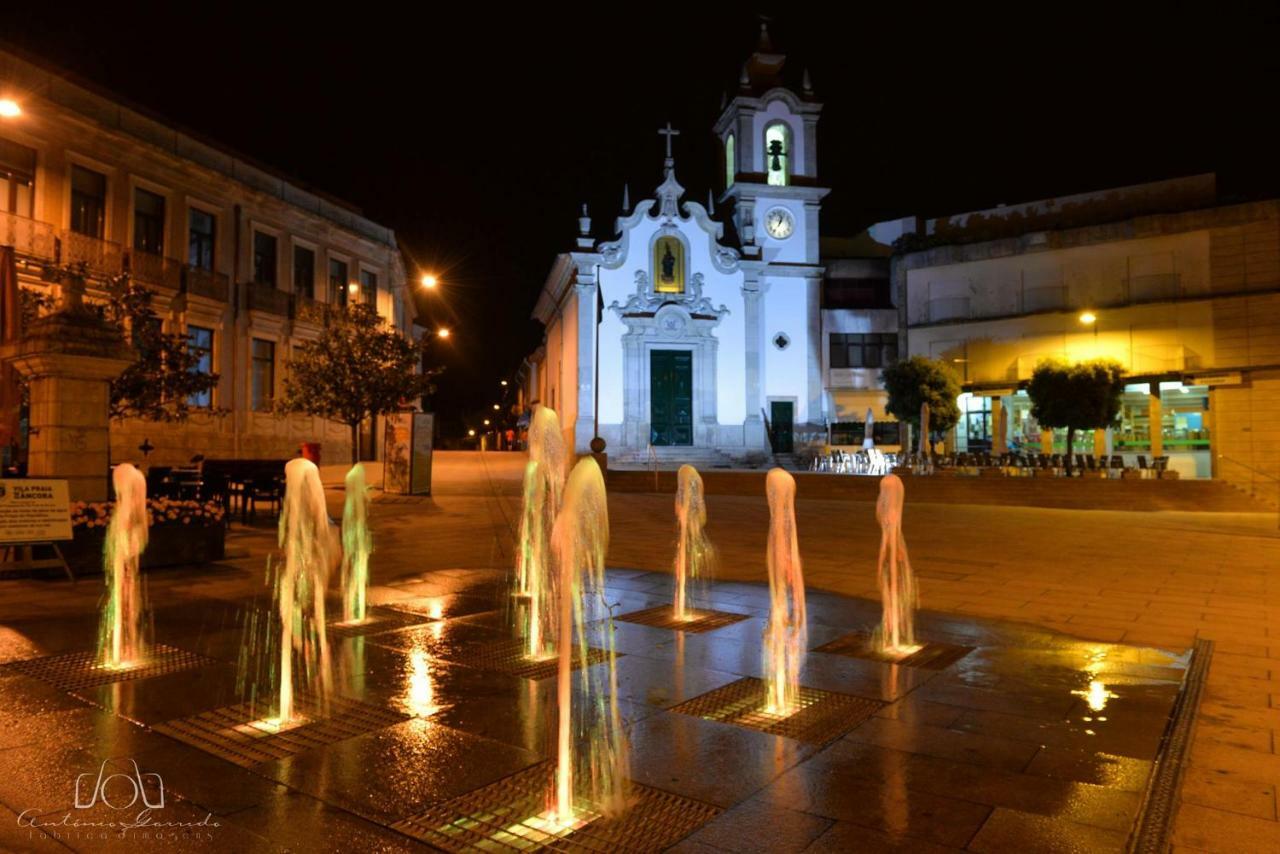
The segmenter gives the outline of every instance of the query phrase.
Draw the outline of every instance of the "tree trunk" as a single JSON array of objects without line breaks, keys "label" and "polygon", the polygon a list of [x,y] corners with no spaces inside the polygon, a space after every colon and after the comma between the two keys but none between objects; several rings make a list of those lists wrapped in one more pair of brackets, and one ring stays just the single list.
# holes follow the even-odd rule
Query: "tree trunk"
[{"label": "tree trunk", "polygon": [[351,434],[351,463],[353,467],[359,462],[359,456],[360,452],[359,445],[359,431],[360,421],[354,421],[349,423]]},{"label": "tree trunk", "polygon": [[1073,474],[1072,459],[1073,461],[1073,442],[1075,427],[1067,427],[1066,446],[1066,461],[1065,465],[1067,477],[1071,477]]}]

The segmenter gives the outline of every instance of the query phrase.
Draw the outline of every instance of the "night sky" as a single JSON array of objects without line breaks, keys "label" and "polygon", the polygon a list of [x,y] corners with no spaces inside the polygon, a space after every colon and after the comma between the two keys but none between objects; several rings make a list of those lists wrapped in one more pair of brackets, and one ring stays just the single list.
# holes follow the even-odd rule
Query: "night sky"
[{"label": "night sky", "polygon": [[[331,15],[323,3],[289,15],[211,4],[207,15],[168,4],[130,17],[110,3],[75,12],[62,4],[21,3],[6,11],[0,39],[76,73],[170,120],[351,203],[397,231],[411,267],[435,270],[445,283],[441,293],[419,300],[428,323],[454,326],[456,337],[436,353],[447,369],[434,403],[449,431],[460,428],[464,415],[487,408],[542,332],[528,316],[555,254],[572,246],[580,203],[588,202],[599,237],[608,237],[628,180],[633,203],[651,192],[661,178],[660,126],[669,120],[684,133],[676,140],[677,175],[693,199],[703,203],[719,172],[711,126],[757,36],[757,9],[735,4],[596,4],[576,10],[542,3],[518,12],[493,3],[451,4],[456,11],[403,12],[388,5],[350,3]],[[1206,171],[1218,171],[1220,193],[1226,200],[1280,195],[1280,166],[1274,129],[1280,74],[1277,5],[1181,4],[1106,6],[1021,4],[981,17],[975,4],[953,4],[944,16],[922,4],[893,4],[900,12],[860,3],[844,14],[779,12],[770,27],[790,66],[807,66],[824,109],[818,146],[820,178],[834,190],[823,204],[823,232],[849,235],[880,219],[911,214],[936,215]]]}]

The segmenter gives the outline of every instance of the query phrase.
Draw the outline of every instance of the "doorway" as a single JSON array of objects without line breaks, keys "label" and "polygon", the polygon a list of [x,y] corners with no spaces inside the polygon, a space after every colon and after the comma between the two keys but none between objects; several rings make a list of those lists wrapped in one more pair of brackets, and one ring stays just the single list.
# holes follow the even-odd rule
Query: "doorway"
[{"label": "doorway", "polygon": [[693,445],[692,386],[692,352],[685,350],[651,350],[650,355],[650,443],[655,446]]},{"label": "doorway", "polygon": [[790,401],[775,401],[770,402],[771,438],[773,453],[792,453],[794,446],[794,403]]}]

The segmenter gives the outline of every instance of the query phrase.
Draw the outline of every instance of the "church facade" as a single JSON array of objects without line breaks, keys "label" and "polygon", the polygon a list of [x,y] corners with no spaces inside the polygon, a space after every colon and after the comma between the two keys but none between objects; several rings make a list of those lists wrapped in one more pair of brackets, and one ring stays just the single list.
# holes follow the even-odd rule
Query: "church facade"
[{"label": "church facade", "polygon": [[806,81],[795,90],[780,83],[783,58],[764,41],[744,68],[739,91],[726,104],[714,128],[724,153],[725,188],[719,200],[734,211],[731,222],[716,221],[708,207],[686,198],[678,179],[670,126],[659,131],[665,139],[664,179],[651,197],[625,206],[610,241],[594,241],[584,208],[576,250],[557,255],[533,313],[546,327],[545,343],[532,362],[529,398],[556,409],[573,450],[584,454],[597,434],[605,440],[612,460],[641,461],[649,457],[744,460],[791,451],[799,441],[826,436],[822,326],[823,267],[819,256],[820,205],[828,190],[818,185],[816,131],[821,108]]}]

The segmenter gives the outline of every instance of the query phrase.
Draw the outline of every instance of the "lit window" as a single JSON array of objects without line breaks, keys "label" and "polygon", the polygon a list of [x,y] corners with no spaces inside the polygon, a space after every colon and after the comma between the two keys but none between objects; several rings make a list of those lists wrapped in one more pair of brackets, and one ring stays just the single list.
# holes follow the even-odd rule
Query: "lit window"
[{"label": "lit window", "polygon": [[736,165],[735,138],[733,133],[729,133],[726,138],[724,151],[725,157],[726,179],[726,189],[735,183]]},{"label": "lit window", "polygon": [[256,411],[268,411],[272,408],[274,393],[275,344],[273,341],[254,338],[252,342],[252,408]]},{"label": "lit window", "polygon": [[[192,366],[192,373],[211,374],[213,370],[213,362],[212,357],[214,333],[212,329],[193,325],[188,325],[188,350],[195,358],[196,362]],[[208,390],[191,395],[188,400],[189,406],[201,408],[209,408],[212,404],[212,390]]]},{"label": "lit window", "polygon": [[369,305],[376,308],[378,278],[376,273],[366,270],[362,270],[360,274],[360,290],[365,302]]},{"label": "lit window", "polygon": [[767,127],[765,133],[765,154],[767,178],[767,184],[777,186],[785,186],[789,184],[789,174],[790,170],[789,157],[791,152],[789,128],[783,123],[775,123]]}]

